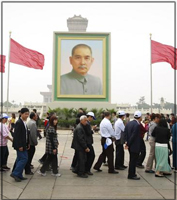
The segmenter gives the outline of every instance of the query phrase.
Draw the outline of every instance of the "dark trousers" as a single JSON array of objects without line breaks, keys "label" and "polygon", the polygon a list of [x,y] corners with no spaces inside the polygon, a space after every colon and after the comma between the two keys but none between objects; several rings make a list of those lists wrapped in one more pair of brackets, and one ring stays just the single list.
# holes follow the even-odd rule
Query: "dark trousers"
[{"label": "dark trousers", "polygon": [[0,146],[0,167],[5,166],[7,166],[7,160],[9,155],[9,151],[7,146]]},{"label": "dark trousers", "polygon": [[86,153],[87,157],[86,163],[85,166],[85,170],[86,172],[90,172],[91,168],[95,158],[95,154],[94,149],[92,145],[93,144],[87,144],[87,146],[90,150],[91,151]]},{"label": "dark trousers", "polygon": [[30,173],[31,171],[31,170],[30,166],[35,152],[35,146],[31,145],[30,144],[30,148],[31,149],[27,150],[28,154],[28,161],[25,167],[25,173]]},{"label": "dark trousers", "polygon": [[44,163],[47,158],[47,153],[46,153],[38,160],[40,160]]},{"label": "dark trousers", "polygon": [[142,165],[143,162],[145,158],[146,154],[146,148],[145,143],[143,139],[144,138],[141,138],[140,147],[140,153],[138,158],[137,165]]},{"label": "dark trousers", "polygon": [[58,162],[57,153],[56,155],[52,154],[47,154],[47,157],[40,170],[42,173],[45,173],[49,167],[50,162],[52,166],[52,170],[54,174],[57,174],[58,172]]},{"label": "dark trousers", "polygon": [[78,161],[76,166],[75,171],[78,175],[83,175],[85,172],[85,168],[86,158],[87,160],[86,156],[86,152],[84,150],[80,151],[76,150],[77,157]]},{"label": "dark trousers", "polygon": [[76,150],[75,151],[72,162],[71,167],[75,168],[77,164],[78,160]]},{"label": "dark trousers", "polygon": [[38,136],[40,140],[42,137],[39,131],[37,131],[37,138]]},{"label": "dark trousers", "polygon": [[44,137],[46,137],[46,130],[44,128]]},{"label": "dark trousers", "polygon": [[122,145],[120,140],[116,140],[115,142],[116,148],[115,156],[116,154],[115,162],[115,166],[116,168],[124,166],[124,150],[123,143]]},{"label": "dark trousers", "polygon": [[128,176],[129,177],[135,177],[136,173],[136,167],[139,154],[140,153],[136,153],[132,152],[129,150],[130,159],[129,163]]},{"label": "dark trousers", "polygon": [[113,143],[105,149],[104,146],[106,140],[107,139],[102,137],[101,142],[102,148],[102,152],[99,157],[98,160],[94,166],[94,169],[100,169],[100,168],[102,164],[105,160],[106,156],[108,160],[108,172],[113,172],[114,170],[114,166],[113,162],[114,158],[113,151],[114,153]]}]

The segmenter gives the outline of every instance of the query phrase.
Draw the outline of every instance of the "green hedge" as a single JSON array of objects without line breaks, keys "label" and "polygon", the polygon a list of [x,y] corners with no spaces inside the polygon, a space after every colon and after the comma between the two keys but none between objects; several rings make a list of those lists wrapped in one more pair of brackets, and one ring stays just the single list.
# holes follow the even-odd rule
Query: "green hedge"
[{"label": "green hedge", "polygon": [[59,119],[58,122],[58,127],[64,127],[69,128],[74,126],[76,121],[76,119],[64,120],[66,119]]},{"label": "green hedge", "polygon": [[[59,108],[51,109],[49,108],[48,112],[51,113],[51,112],[55,113],[58,117],[58,128],[70,128],[75,126],[76,119],[77,113],[78,115],[78,110],[74,108]],[[108,111],[111,113],[115,112],[115,110],[113,109],[106,109],[100,108],[102,109],[93,108],[90,110],[86,109],[88,108],[83,108],[86,114],[87,113],[90,111],[94,112],[96,119],[91,122],[91,125],[95,125],[99,126],[102,119],[102,112],[107,110]],[[41,122],[39,124],[40,127],[44,127],[43,119],[41,119]],[[41,117],[45,119],[45,116]]]}]

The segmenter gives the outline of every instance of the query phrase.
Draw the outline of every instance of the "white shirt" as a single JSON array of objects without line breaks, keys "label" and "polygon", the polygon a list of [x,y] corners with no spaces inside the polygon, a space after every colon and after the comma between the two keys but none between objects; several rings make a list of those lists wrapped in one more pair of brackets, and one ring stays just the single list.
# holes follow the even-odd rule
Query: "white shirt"
[{"label": "white shirt", "polygon": [[106,138],[111,137],[115,137],[115,133],[111,123],[110,120],[109,120],[106,118],[105,118],[101,121],[100,126],[100,128],[101,136]]},{"label": "white shirt", "polygon": [[120,140],[121,136],[121,132],[124,132],[125,126],[121,118],[118,118],[115,124],[115,136],[116,140]]},{"label": "white shirt", "polygon": [[21,118],[23,122],[26,130],[26,142],[28,137],[27,134],[28,129],[27,126],[26,121],[23,121],[23,119]]}]

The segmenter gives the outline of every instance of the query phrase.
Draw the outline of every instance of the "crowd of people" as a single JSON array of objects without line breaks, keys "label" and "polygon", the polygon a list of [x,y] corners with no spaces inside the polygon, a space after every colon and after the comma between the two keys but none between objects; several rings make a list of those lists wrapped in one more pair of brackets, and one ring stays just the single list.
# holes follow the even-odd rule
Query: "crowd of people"
[{"label": "crowd of people", "polygon": [[[164,116],[163,114],[147,113],[144,120],[140,111],[134,113],[134,119],[130,121],[130,115],[122,111],[112,113],[105,111],[102,115],[102,120],[99,126],[100,136],[101,134],[101,143],[102,151],[94,165],[93,164],[95,160],[94,141],[93,133],[98,129],[97,125],[93,126],[91,125],[92,121],[96,119],[94,113],[92,112],[85,113],[83,109],[80,108],[76,120],[76,125],[73,131],[73,139],[71,144],[71,148],[74,149],[74,154],[70,169],[81,178],[87,178],[93,174],[92,169],[96,170],[98,172],[102,172],[101,166],[104,164],[108,166],[108,173],[113,174],[118,174],[120,170],[124,170],[128,167],[128,179],[137,180],[141,179],[136,175],[136,168],[145,168],[145,173],[154,173],[156,177],[161,178],[167,175],[172,175],[172,170],[177,173],[177,147],[177,121],[174,114]],[[28,179],[22,175],[24,170],[26,175],[33,175],[32,169],[34,168],[32,162],[38,142],[37,138],[41,139],[42,137],[38,128],[38,123],[39,117],[35,109],[30,113],[28,108],[22,108],[19,113],[19,117],[17,121],[14,114],[13,114],[7,126],[7,123],[9,116],[4,113],[0,116],[0,153],[1,157],[0,162],[0,168],[1,172],[6,171],[11,169],[7,166],[9,152],[7,143],[8,139],[12,142],[12,146],[16,151],[17,156],[10,176],[17,182]],[[46,171],[51,171],[51,176],[60,177],[58,162],[58,151],[59,143],[57,133],[57,129],[58,119],[55,113],[48,113],[44,123],[45,127],[44,134],[46,138],[45,150],[44,154],[39,161],[42,165],[38,172],[42,176],[46,176]],[[146,156],[146,148],[145,141],[149,141],[150,149],[147,161],[146,166],[142,165]],[[129,166],[124,165],[124,157],[125,151],[129,151]],[[170,163],[170,156],[173,156],[173,163]],[[28,116],[30,119],[27,123]]]}]

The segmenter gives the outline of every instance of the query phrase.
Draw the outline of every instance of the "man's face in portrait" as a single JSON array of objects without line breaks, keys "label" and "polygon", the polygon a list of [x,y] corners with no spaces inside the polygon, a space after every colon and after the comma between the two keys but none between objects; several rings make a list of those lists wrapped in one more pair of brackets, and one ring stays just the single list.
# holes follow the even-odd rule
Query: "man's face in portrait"
[{"label": "man's face in portrait", "polygon": [[74,71],[79,74],[84,76],[85,75],[86,75],[90,68],[94,60],[94,57],[93,59],[89,48],[85,47],[79,47],[77,48],[76,48],[72,56],[71,58],[70,56],[70,63],[73,67]]}]

